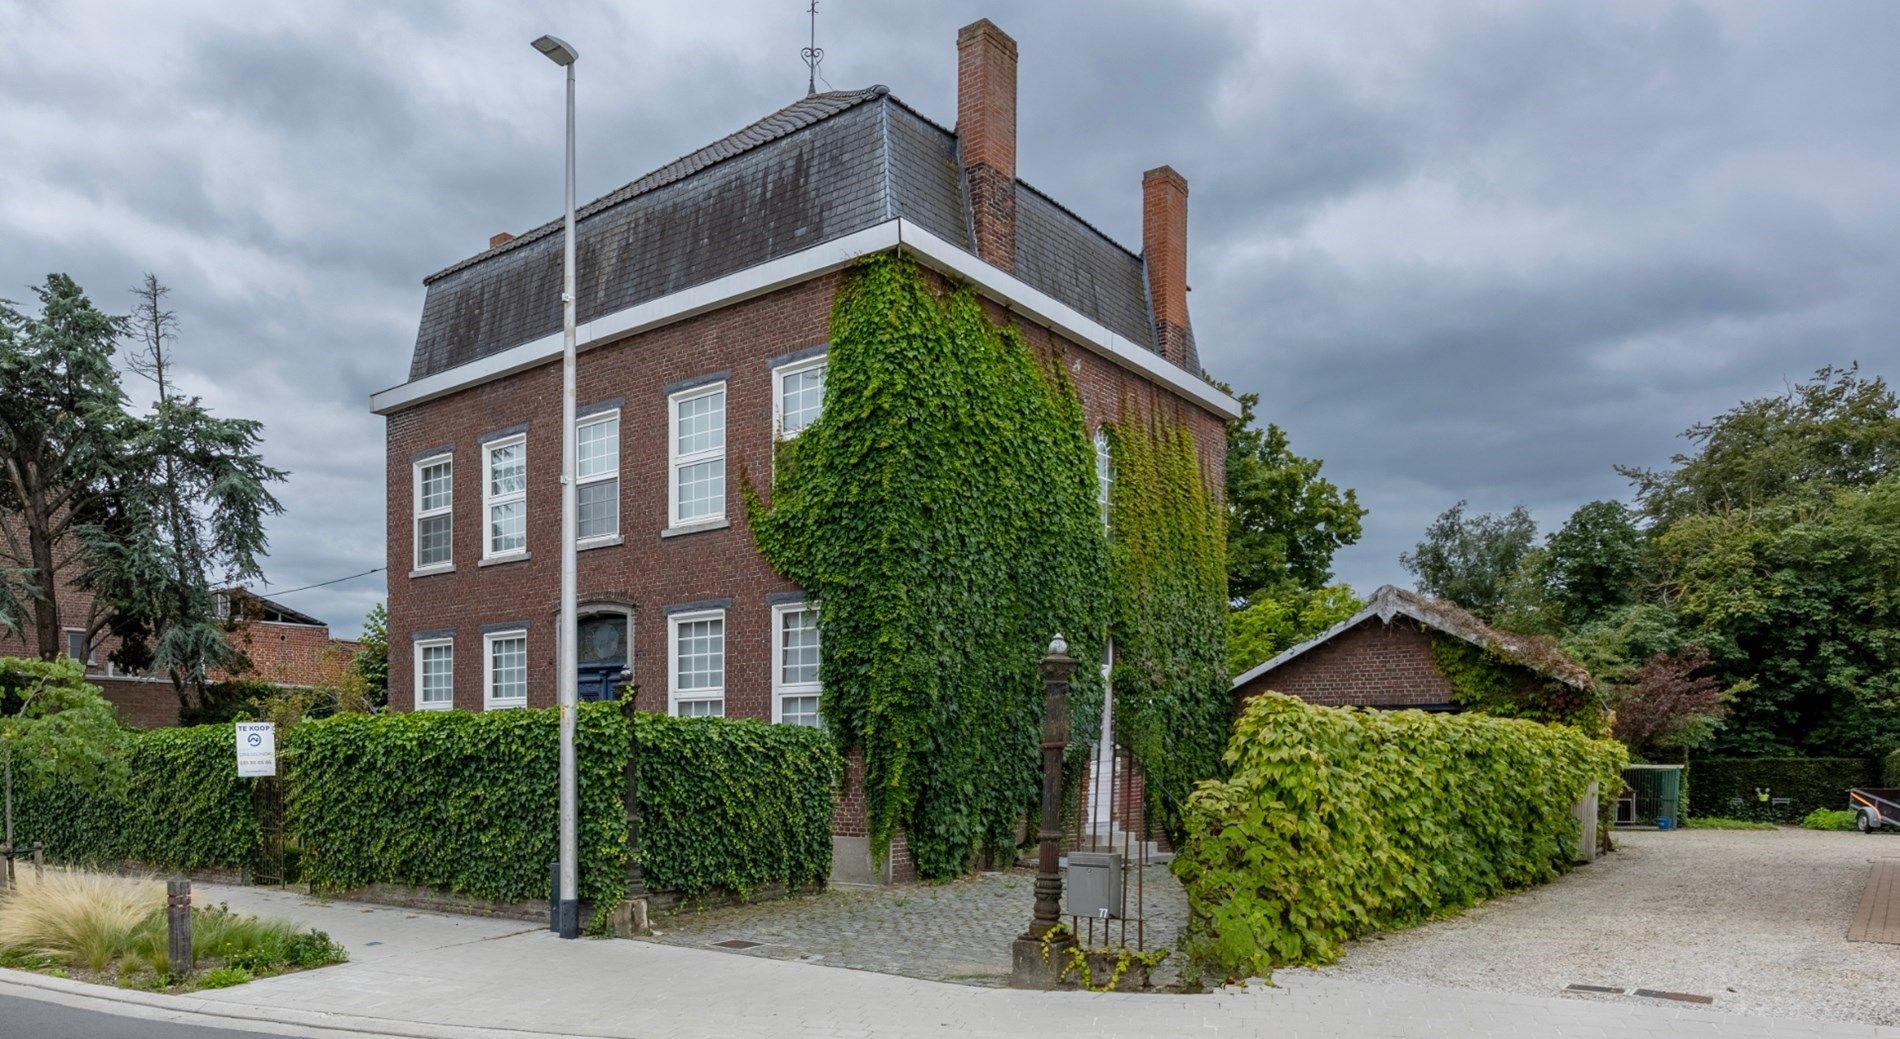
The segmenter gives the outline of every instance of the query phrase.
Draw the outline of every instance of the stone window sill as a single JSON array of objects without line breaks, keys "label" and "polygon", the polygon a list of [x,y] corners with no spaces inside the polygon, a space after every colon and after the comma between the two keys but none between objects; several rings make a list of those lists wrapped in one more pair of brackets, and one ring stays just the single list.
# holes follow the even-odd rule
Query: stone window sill
[{"label": "stone window sill", "polygon": [[663,529],[660,534],[660,538],[669,538],[716,530],[727,529],[730,525],[729,519],[722,518],[712,521],[704,521]]},{"label": "stone window sill", "polygon": [[624,538],[618,534],[608,536],[604,536],[578,541],[576,547],[576,551],[585,551],[591,549],[624,545]]},{"label": "stone window sill", "polygon": [[433,565],[414,569],[410,571],[408,575],[411,579],[455,572],[455,566],[451,563]]},{"label": "stone window sill", "polygon": [[478,564],[479,567],[497,566],[530,560],[531,556],[528,552],[519,552],[506,555],[482,559]]}]

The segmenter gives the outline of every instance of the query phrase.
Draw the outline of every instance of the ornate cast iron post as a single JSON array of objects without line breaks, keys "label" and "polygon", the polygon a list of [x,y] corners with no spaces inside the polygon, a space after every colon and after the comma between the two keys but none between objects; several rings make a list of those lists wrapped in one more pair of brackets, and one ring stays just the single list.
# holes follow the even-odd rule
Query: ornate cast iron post
[{"label": "ornate cast iron post", "polygon": [[1058,633],[1039,665],[1045,688],[1042,746],[1042,788],[1038,871],[1034,886],[1035,898],[1034,916],[1026,932],[1013,943],[1013,984],[1022,987],[1054,987],[1058,966],[1053,950],[1044,948],[1044,936],[1059,925],[1063,883],[1060,868],[1062,758],[1069,738],[1068,692],[1076,661],[1068,655],[1067,641]]}]

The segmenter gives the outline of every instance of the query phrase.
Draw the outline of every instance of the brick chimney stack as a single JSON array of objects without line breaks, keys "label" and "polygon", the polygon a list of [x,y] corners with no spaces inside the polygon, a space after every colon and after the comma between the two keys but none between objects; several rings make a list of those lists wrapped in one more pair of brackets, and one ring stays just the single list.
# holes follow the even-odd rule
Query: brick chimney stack
[{"label": "brick chimney stack", "polygon": [[1199,366],[1192,347],[1187,302],[1187,206],[1188,188],[1186,180],[1169,166],[1161,166],[1143,174],[1143,253],[1158,343],[1166,360],[1192,371]]},{"label": "brick chimney stack", "polygon": [[960,29],[958,36],[958,95],[956,128],[960,158],[969,187],[977,254],[992,265],[1014,271],[1016,199],[1015,195],[1016,149],[1017,43],[987,18]]},{"label": "brick chimney stack", "polygon": [[489,248],[493,249],[512,241],[515,237],[512,233],[503,231],[492,235],[489,241]]}]

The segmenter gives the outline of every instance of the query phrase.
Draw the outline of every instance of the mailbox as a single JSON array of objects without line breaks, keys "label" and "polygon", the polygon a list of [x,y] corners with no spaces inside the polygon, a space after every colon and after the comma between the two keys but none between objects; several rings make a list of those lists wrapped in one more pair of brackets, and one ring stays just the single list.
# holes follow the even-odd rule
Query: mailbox
[{"label": "mailbox", "polygon": [[1115,920],[1121,916],[1123,901],[1123,855],[1119,853],[1071,852],[1069,856],[1065,889],[1067,899],[1066,916]]}]

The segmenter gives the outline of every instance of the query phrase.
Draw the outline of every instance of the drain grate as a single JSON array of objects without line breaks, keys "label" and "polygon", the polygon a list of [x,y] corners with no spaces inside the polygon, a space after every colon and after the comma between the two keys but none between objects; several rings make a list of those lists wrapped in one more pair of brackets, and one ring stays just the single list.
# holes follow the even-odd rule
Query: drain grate
[{"label": "drain grate", "polygon": [[1566,990],[1571,991],[1610,994],[1626,994],[1627,990],[1622,988],[1572,983],[1566,986]]},{"label": "drain grate", "polygon": [[1566,991],[1602,994],[1622,995],[1700,1004],[1713,1004],[1713,996],[1694,994],[1639,988],[1625,988],[1572,983],[1565,986]]},{"label": "drain grate", "polygon": [[711,943],[713,947],[732,950],[744,950],[759,947],[764,943],[740,939],[732,939]]}]

